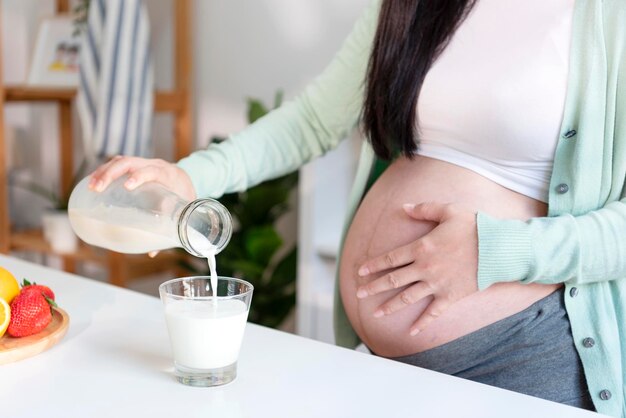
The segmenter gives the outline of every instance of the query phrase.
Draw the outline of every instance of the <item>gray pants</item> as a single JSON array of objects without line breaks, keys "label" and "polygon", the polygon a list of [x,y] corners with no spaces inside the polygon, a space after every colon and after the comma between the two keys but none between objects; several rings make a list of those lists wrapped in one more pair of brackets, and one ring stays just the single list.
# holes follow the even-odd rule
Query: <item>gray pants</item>
[{"label": "gray pants", "polygon": [[581,362],[573,342],[569,321],[564,305],[563,287],[522,311],[509,317],[445,344],[419,353],[391,359],[424,368],[537,397],[595,411],[587,386]]}]

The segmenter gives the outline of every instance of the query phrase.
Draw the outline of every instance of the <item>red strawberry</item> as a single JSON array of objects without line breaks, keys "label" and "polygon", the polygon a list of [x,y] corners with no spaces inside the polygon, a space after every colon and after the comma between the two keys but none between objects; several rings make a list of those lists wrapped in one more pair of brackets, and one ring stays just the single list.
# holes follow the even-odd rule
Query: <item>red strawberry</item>
[{"label": "red strawberry", "polygon": [[23,278],[23,282],[21,292],[28,291],[37,291],[38,293],[42,293],[45,297],[50,299],[54,301],[55,297],[54,292],[48,287],[44,285],[39,285],[35,283],[31,283],[27,280]]},{"label": "red strawberry", "polygon": [[45,296],[38,292],[33,291],[22,292],[11,302],[11,313],[10,322],[6,332],[13,337],[23,337],[38,333],[47,327],[52,319],[51,307]]}]

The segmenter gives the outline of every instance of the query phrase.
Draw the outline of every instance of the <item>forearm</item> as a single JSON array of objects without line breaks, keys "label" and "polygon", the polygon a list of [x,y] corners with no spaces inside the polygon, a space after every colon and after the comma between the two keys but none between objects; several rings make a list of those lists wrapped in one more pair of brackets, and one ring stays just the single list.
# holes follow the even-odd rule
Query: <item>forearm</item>
[{"label": "forearm", "polygon": [[212,144],[205,150],[198,151],[178,162],[178,166],[187,172],[191,179],[198,196],[218,197],[225,193],[242,191],[261,182],[296,170],[303,164],[326,151],[316,140],[310,140],[311,132],[300,128],[303,118],[295,108],[298,103],[291,102],[272,112],[241,132],[218,144]]},{"label": "forearm", "polygon": [[481,290],[497,282],[520,281],[524,283],[541,283],[545,284],[562,283],[583,284],[601,281],[615,280],[626,277],[626,244],[623,239],[626,228],[626,202],[622,201],[611,202],[604,207],[580,216],[565,215],[556,217],[533,218],[525,222],[513,220],[499,220],[480,213],[477,217],[479,244],[478,286]]}]

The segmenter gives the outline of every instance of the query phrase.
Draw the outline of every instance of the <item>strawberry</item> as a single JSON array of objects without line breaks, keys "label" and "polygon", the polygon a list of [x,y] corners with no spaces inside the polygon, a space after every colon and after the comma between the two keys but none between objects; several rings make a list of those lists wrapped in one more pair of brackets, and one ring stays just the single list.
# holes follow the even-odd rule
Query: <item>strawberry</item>
[{"label": "strawberry", "polygon": [[38,292],[34,291],[21,292],[11,303],[11,317],[7,332],[11,337],[23,337],[38,333],[47,327],[52,318],[51,306],[45,296]]},{"label": "strawberry", "polygon": [[44,295],[45,297],[54,301],[55,297],[54,292],[48,287],[44,285],[39,285],[35,283],[30,283],[27,279],[23,279],[23,282],[21,292],[28,291],[36,291]]}]

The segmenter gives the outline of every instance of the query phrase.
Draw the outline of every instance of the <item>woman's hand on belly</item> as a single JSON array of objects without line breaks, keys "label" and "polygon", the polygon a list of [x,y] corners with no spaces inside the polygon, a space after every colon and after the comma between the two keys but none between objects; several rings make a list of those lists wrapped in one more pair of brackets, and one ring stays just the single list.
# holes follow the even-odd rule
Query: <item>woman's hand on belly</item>
[{"label": "woman's hand on belly", "polygon": [[410,244],[397,248],[380,256],[367,261],[359,268],[358,274],[362,277],[389,270],[388,273],[358,289],[357,297],[361,299],[393,289],[408,286],[404,290],[386,302],[377,309],[373,316],[378,317],[392,314],[429,296],[433,297],[432,301],[410,328],[410,334],[415,335],[424,329],[453,303],[477,291],[478,242],[475,213],[455,204],[424,203],[416,205],[408,204],[403,206],[407,215],[419,221],[429,221],[439,223],[433,230]]}]

